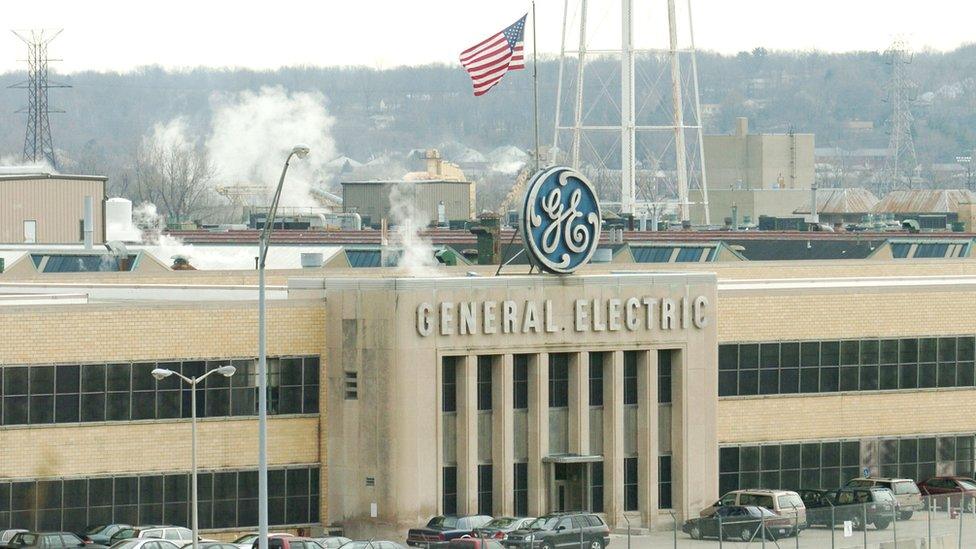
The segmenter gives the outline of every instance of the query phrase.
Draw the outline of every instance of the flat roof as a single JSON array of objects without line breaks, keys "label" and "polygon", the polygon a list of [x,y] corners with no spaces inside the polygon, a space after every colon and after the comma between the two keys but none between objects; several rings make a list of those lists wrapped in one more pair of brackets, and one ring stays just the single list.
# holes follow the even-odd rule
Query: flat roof
[{"label": "flat roof", "polygon": [[55,179],[64,180],[87,181],[96,181],[107,182],[108,176],[85,175],[61,174],[41,172],[21,173],[5,173],[0,170],[0,182],[7,181],[37,180],[42,179]]}]

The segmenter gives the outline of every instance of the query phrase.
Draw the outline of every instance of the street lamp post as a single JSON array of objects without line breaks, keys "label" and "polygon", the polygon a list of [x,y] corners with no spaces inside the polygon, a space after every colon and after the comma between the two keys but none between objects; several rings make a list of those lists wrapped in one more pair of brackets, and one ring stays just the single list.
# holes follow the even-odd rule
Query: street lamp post
[{"label": "street lamp post", "polygon": [[259,356],[258,365],[258,497],[258,549],[268,549],[268,495],[267,472],[267,367],[266,344],[265,261],[277,210],[286,174],[292,157],[305,158],[309,153],[309,147],[302,145],[295,145],[285,160],[281,175],[259,239],[258,282],[258,352]]},{"label": "street lamp post", "polygon": [[168,369],[158,368],[152,370],[151,374],[157,381],[175,375],[191,387],[191,481],[192,545],[193,549],[198,549],[199,534],[198,521],[197,461],[196,438],[196,389],[198,384],[215,372],[229,378],[235,374],[236,368],[230,365],[226,365],[211,370],[196,378],[191,378]]}]

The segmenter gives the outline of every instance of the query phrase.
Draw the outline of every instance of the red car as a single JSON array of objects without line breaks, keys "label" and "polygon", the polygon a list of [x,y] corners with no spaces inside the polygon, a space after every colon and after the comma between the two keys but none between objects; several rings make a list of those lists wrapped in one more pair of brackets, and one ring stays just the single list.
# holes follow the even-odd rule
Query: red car
[{"label": "red car", "polygon": [[937,476],[917,483],[920,492],[928,504],[936,508],[945,506],[947,498],[951,506],[956,507],[960,506],[960,500],[963,499],[963,506],[966,512],[972,512],[976,506],[976,480],[967,477],[953,476]]}]

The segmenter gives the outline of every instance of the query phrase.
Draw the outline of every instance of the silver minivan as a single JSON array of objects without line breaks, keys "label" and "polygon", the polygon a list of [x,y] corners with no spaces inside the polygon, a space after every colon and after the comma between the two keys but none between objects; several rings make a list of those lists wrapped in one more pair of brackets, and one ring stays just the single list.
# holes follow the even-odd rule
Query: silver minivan
[{"label": "silver minivan", "polygon": [[800,496],[795,491],[764,489],[742,489],[728,492],[711,506],[704,509],[699,514],[703,517],[712,515],[719,507],[731,505],[752,505],[766,508],[778,515],[791,518],[799,531],[806,528],[806,508]]},{"label": "silver minivan", "polygon": [[910,479],[888,478],[860,477],[848,481],[847,487],[867,487],[878,486],[890,489],[895,496],[899,520],[907,520],[911,518],[914,512],[922,510],[924,506],[921,494],[914,480]]}]

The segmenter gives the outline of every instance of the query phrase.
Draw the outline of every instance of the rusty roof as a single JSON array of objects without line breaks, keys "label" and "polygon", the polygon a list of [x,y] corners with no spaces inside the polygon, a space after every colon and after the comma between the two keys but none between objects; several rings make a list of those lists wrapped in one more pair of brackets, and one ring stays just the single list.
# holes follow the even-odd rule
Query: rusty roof
[{"label": "rusty roof", "polygon": [[976,193],[966,189],[918,189],[914,190],[900,190],[892,191],[877,203],[872,211],[876,213],[946,213],[958,211],[959,203],[976,203]]},{"label": "rusty roof", "polygon": [[[818,213],[831,214],[863,214],[871,212],[879,201],[873,193],[863,188],[822,188],[817,190],[817,207]],[[794,214],[809,214],[809,204],[795,210]]]}]

